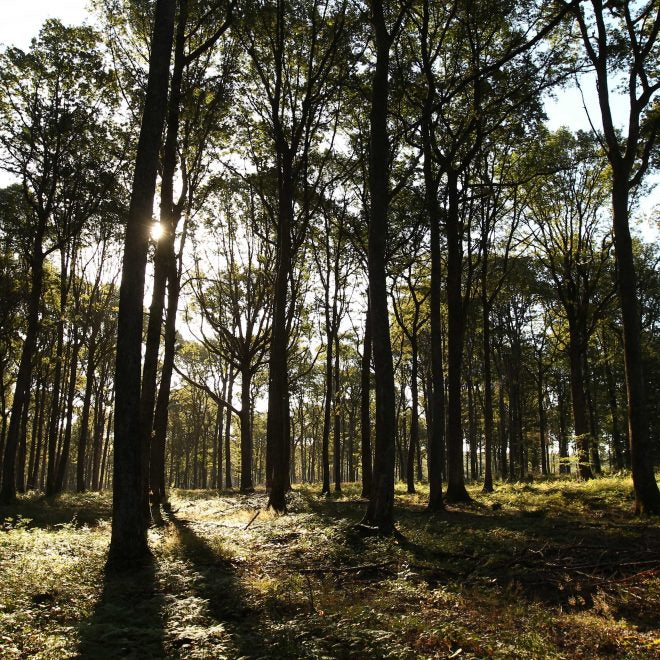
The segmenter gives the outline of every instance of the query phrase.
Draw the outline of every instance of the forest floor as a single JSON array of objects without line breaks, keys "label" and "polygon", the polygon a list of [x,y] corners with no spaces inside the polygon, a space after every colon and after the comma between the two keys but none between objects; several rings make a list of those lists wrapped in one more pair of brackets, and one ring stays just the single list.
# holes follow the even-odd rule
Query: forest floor
[{"label": "forest floor", "polygon": [[149,531],[154,564],[129,576],[105,576],[103,568],[110,535],[110,495],[64,495],[54,501],[28,495],[11,508],[0,508],[0,658],[128,657],[235,658],[533,658],[660,657],[660,521],[632,517],[632,486],[628,478],[604,478],[587,483],[552,481],[498,486],[494,495],[482,495],[476,486],[470,490],[475,502],[432,515],[425,512],[425,487],[416,495],[406,495],[402,485],[397,487],[396,512],[398,534],[390,538],[365,536],[354,525],[365,510],[356,484],[346,486],[343,494],[320,498],[316,487],[297,488],[290,496],[290,514],[278,517],[264,510],[265,494],[173,492],[173,512],[166,527]]}]

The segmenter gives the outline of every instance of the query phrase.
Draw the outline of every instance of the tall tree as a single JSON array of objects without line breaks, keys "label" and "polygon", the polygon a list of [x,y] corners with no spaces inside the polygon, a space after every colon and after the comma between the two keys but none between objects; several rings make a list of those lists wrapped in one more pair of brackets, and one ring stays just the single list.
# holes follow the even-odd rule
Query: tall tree
[{"label": "tall tree", "polygon": [[395,447],[395,392],[389,317],[386,272],[386,244],[388,233],[390,190],[389,182],[390,142],[388,132],[388,114],[390,90],[390,57],[392,47],[404,20],[407,7],[406,2],[393,16],[389,15],[382,0],[370,0],[371,34],[375,53],[375,62],[372,79],[370,117],[369,190],[370,207],[369,212],[368,258],[369,301],[375,381],[376,407],[374,457],[371,494],[364,521],[379,528],[381,533],[391,533],[393,526]]},{"label": "tall tree", "polygon": [[[621,303],[628,412],[628,425],[636,508],[637,512],[660,514],[660,494],[650,458],[649,418],[646,403],[638,282],[630,230],[630,195],[641,183],[649,167],[650,159],[660,132],[660,124],[657,103],[660,90],[660,79],[657,63],[660,58],[660,5],[653,0],[639,3],[628,0],[620,2],[604,2],[600,0],[572,3],[560,0],[562,5],[570,8],[578,27],[585,55],[595,74],[602,126],[602,142],[611,167],[613,224],[619,298]],[[617,129],[613,108],[619,84],[612,79],[619,74],[626,80],[625,93],[628,113],[625,131]]]},{"label": "tall tree", "polygon": [[159,153],[167,106],[168,84],[175,18],[175,0],[157,0],[151,42],[148,82],[136,155],[131,198],[126,227],[119,299],[115,377],[114,452],[113,515],[111,540],[108,563],[117,566],[132,566],[145,560],[150,554],[147,541],[147,495],[145,487],[145,470],[148,459],[148,447],[142,442],[140,410],[143,303],[148,245],[151,228]]}]

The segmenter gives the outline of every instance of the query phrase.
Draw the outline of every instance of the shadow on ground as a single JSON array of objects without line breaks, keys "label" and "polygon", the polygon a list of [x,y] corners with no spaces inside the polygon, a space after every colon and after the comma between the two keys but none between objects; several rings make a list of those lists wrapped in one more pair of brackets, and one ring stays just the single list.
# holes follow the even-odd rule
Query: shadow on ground
[{"label": "shadow on ground", "polygon": [[236,657],[256,659],[279,657],[303,657],[303,651],[295,637],[289,634],[285,626],[275,632],[272,626],[267,628],[261,625],[261,618],[267,615],[266,604],[251,602],[248,594],[241,583],[236,565],[230,560],[223,556],[219,549],[214,547],[201,535],[195,532],[193,524],[172,514],[169,519],[178,534],[183,555],[190,564],[199,577],[193,588],[197,595],[208,603],[208,612],[215,625],[221,625],[228,630],[232,640],[233,651],[230,657]]},{"label": "shadow on ground", "polygon": [[156,577],[156,564],[153,560],[138,570],[115,573],[106,571],[104,578],[103,591],[91,617],[80,625],[80,644],[78,657],[93,660],[104,658],[161,658],[166,657],[164,642],[165,619],[163,610],[164,596],[158,587]]}]

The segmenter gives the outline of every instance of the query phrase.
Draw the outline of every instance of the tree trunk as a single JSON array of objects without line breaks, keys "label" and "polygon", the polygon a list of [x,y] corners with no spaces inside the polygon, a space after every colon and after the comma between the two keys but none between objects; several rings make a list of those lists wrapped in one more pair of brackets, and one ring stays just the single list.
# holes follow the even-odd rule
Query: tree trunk
[{"label": "tree trunk", "polygon": [[15,500],[16,494],[15,476],[16,472],[16,457],[19,440],[22,415],[24,406],[28,405],[29,399],[29,390],[32,373],[32,362],[36,347],[39,324],[39,309],[43,285],[43,264],[41,236],[38,231],[33,252],[34,256],[31,272],[30,291],[28,303],[27,325],[17,374],[3,459],[2,484],[0,491],[0,504],[10,504]]},{"label": "tree trunk", "polygon": [[608,403],[612,420],[612,449],[614,456],[614,468],[617,470],[623,470],[625,466],[623,451],[623,441],[619,425],[619,414],[615,382],[610,362],[605,352],[605,369],[608,397]]},{"label": "tree trunk", "polygon": [[462,294],[462,275],[463,255],[458,206],[458,176],[451,170],[448,174],[448,192],[449,202],[447,212],[447,286],[446,290],[448,327],[447,331],[448,345],[448,397],[447,444],[447,490],[446,499],[450,502],[470,501],[471,499],[465,487],[463,465],[463,439],[461,409],[461,376],[465,319],[464,314]]},{"label": "tree trunk", "polygon": [[71,360],[66,406],[66,423],[62,448],[60,453],[55,478],[54,491],[57,495],[64,489],[70,454],[70,448],[72,432],[72,426],[74,407],[74,401],[76,389],[76,382],[79,352],[81,347],[79,340],[74,333],[73,344],[73,348]]},{"label": "tree trunk", "polygon": [[418,406],[419,402],[418,387],[418,350],[417,327],[417,314],[415,314],[415,319],[413,324],[411,340],[411,415],[410,441],[408,450],[407,465],[407,493],[415,493],[415,480],[414,476],[415,462],[415,458],[419,443],[419,417]]},{"label": "tree trunk", "polygon": [[17,475],[16,480],[17,490],[20,494],[25,492],[25,467],[27,451],[27,433],[29,410],[29,398],[23,409],[19,444],[17,459]]},{"label": "tree trunk", "polygon": [[372,83],[370,119],[369,190],[371,200],[368,251],[369,290],[376,389],[375,455],[373,469],[373,486],[364,521],[378,527],[382,533],[391,533],[393,526],[395,447],[395,394],[389,319],[386,274],[386,240],[388,231],[389,187],[388,182],[389,140],[387,126],[389,84],[388,80],[391,40],[387,30],[382,0],[373,0],[371,4],[371,17],[376,50],[376,60]]},{"label": "tree trunk", "polygon": [[87,441],[89,429],[89,423],[95,366],[95,339],[92,337],[89,342],[87,353],[86,375],[85,376],[86,380],[81,417],[78,441],[76,479],[76,486],[77,492],[83,492],[86,490],[85,475],[85,467],[87,447]]},{"label": "tree trunk", "polygon": [[426,197],[430,226],[431,276],[430,306],[431,310],[431,402],[432,418],[431,439],[428,449],[429,495],[428,510],[435,511],[443,509],[442,482],[445,436],[445,389],[441,311],[442,303],[442,280],[440,234],[440,215],[437,198],[438,188],[431,171],[431,150],[428,119],[424,128],[424,162]]},{"label": "tree trunk", "polygon": [[362,497],[369,497],[372,489],[372,470],[371,437],[370,407],[371,397],[371,362],[372,344],[371,321],[370,309],[368,304],[365,322],[363,349],[361,364],[361,398],[360,409],[361,431],[361,447]]},{"label": "tree trunk", "polygon": [[[176,165],[181,93],[185,54],[185,34],[188,15],[188,0],[180,0],[174,47],[174,57],[168,105],[166,137],[163,149],[160,204],[160,224],[164,231],[155,248],[153,286],[147,331],[141,388],[140,414],[141,422],[141,443],[147,450],[147,460],[156,459],[153,467],[157,472],[156,478],[151,479],[149,464],[144,473],[151,492],[151,509],[160,523],[160,516],[156,504],[164,500],[164,494],[159,487],[162,480],[161,452],[154,432],[158,360],[169,264],[174,248],[175,232],[181,214],[174,208],[174,180]],[[153,490],[154,484],[158,484],[156,496]]]},{"label": "tree trunk", "polygon": [[330,494],[329,443],[331,420],[331,415],[333,400],[333,352],[334,348],[333,335],[330,321],[327,317],[328,315],[329,305],[326,304],[326,322],[327,326],[326,339],[325,391],[322,445],[322,462],[323,478],[321,494]]},{"label": "tree trunk", "polygon": [[[267,421],[267,442],[270,447],[272,477],[268,506],[278,512],[286,512],[285,496],[289,485],[289,399],[287,305],[288,284],[291,267],[292,250],[290,233],[293,222],[293,156],[288,146],[280,143],[281,165],[278,172],[278,187],[277,262],[274,289],[273,314],[269,368],[268,412]],[[283,28],[278,21],[278,30]]]},{"label": "tree trunk", "polygon": [[549,471],[549,467],[547,461],[547,453],[546,449],[547,439],[547,427],[546,414],[544,402],[544,383],[542,375],[541,368],[539,370],[537,384],[537,400],[539,420],[539,444],[541,455],[541,474],[548,477]]},{"label": "tree trunk", "polygon": [[336,493],[341,493],[341,487],[342,476],[341,467],[341,410],[340,387],[339,337],[338,328],[336,328],[334,339],[335,346],[334,357],[334,409],[333,416],[334,420],[333,439],[333,459],[334,489]]},{"label": "tree trunk", "polygon": [[[484,477],[483,493],[490,493],[494,491],[493,484],[492,466],[493,452],[493,399],[490,336],[490,307],[486,287],[487,266],[483,265],[482,271],[482,347],[484,394]],[[487,264],[487,250],[484,246],[482,258]]]},{"label": "tree trunk", "polygon": [[155,505],[160,504],[166,507],[168,503],[165,473],[166,442],[168,423],[168,411],[175,354],[176,332],[176,319],[180,290],[180,275],[177,264],[174,248],[174,237],[170,236],[167,240],[167,282],[168,292],[167,311],[165,323],[163,363],[161,369],[161,377],[154,415],[154,430],[151,454],[150,486],[152,501],[152,512]]},{"label": "tree trunk", "polygon": [[35,486],[35,480],[34,476],[35,470],[35,466],[39,460],[41,440],[41,431],[40,427],[45,403],[47,376],[39,378],[36,390],[36,395],[31,437],[30,453],[28,463],[26,489],[33,490]]},{"label": "tree trunk", "polygon": [[[225,487],[229,489],[233,488],[231,458],[231,425],[232,417],[231,410],[228,410],[225,421],[225,433],[224,437],[225,447]],[[233,396],[234,374],[230,365],[229,370],[229,380],[227,394],[227,400],[230,404]]]},{"label": "tree trunk", "polygon": [[252,476],[252,457],[253,451],[252,442],[251,419],[251,397],[250,392],[252,375],[249,362],[243,366],[241,373],[241,481],[240,490],[244,493],[254,492]]},{"label": "tree trunk", "polygon": [[500,473],[502,480],[508,479],[509,465],[507,459],[507,434],[506,423],[507,413],[504,398],[504,383],[502,378],[500,378],[499,386],[498,407],[498,425],[500,449]]},{"label": "tree trunk", "polygon": [[61,261],[60,283],[60,317],[57,322],[57,338],[55,356],[55,366],[52,385],[52,403],[48,427],[47,454],[46,496],[53,496],[56,492],[55,486],[57,459],[57,445],[61,408],[61,397],[62,377],[64,358],[64,333],[66,294],[66,286],[64,282],[68,275],[65,268],[65,261],[63,257]]},{"label": "tree trunk", "polygon": [[167,105],[167,96],[176,4],[175,0],[157,0],[151,46],[146,96],[137,150],[131,198],[125,235],[117,328],[117,343],[115,381],[113,522],[108,565],[130,567],[143,562],[150,556],[147,540],[147,517],[148,503],[145,482],[148,447],[135,439],[141,438],[140,400],[141,396],[141,361],[145,275],[160,146]]},{"label": "tree trunk", "polygon": [[629,226],[628,197],[628,186],[627,177],[618,176],[615,169],[612,194],[613,206],[614,239],[616,258],[618,291],[622,310],[624,355],[628,409],[628,427],[632,474],[635,492],[635,508],[637,513],[660,514],[660,492],[656,483],[650,443],[649,424],[646,400],[641,335],[641,324],[637,278],[634,262],[633,249]]},{"label": "tree trunk", "polygon": [[579,472],[582,479],[589,479],[593,477],[589,458],[590,446],[590,431],[584,381],[583,367],[584,363],[582,352],[584,348],[584,339],[578,328],[578,321],[569,317],[569,327],[570,343],[569,348],[570,378],[574,423],[576,441],[578,450]]}]

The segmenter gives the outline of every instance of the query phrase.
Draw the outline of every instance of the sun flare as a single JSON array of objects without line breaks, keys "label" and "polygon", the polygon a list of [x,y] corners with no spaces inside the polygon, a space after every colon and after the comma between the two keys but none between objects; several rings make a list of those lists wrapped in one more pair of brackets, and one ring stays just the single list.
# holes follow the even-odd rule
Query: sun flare
[{"label": "sun flare", "polygon": [[158,221],[152,224],[150,233],[151,237],[154,241],[158,241],[164,234],[164,228]]}]

